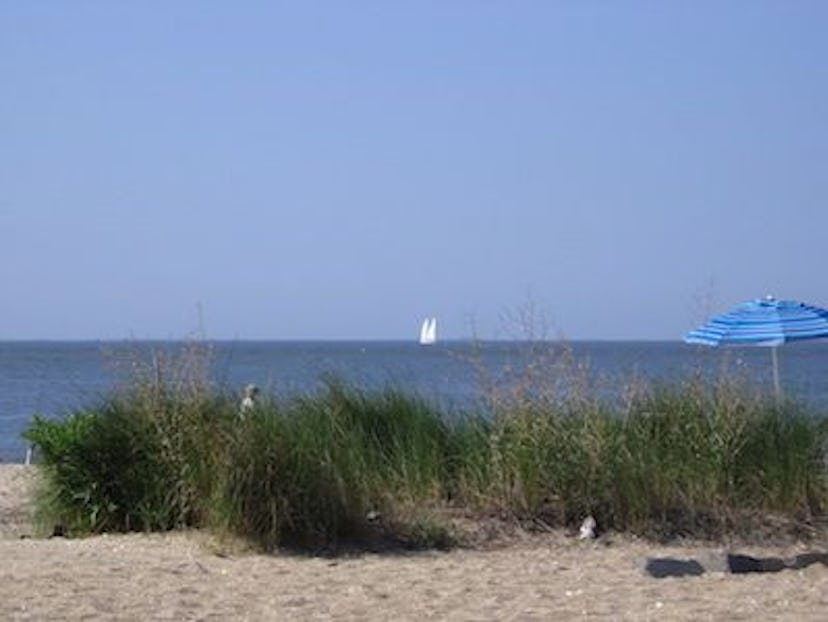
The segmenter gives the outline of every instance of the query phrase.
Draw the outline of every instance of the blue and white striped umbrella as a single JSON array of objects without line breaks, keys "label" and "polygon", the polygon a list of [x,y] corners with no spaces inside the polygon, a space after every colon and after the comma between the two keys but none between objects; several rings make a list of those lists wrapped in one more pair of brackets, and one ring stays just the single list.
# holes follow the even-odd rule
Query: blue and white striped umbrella
[{"label": "blue and white striped umbrella", "polygon": [[791,300],[777,300],[772,297],[741,304],[732,311],[715,317],[701,327],[688,333],[684,339],[687,343],[711,346],[768,346],[772,348],[774,383],[777,395],[780,393],[776,352],[776,347],[787,342],[824,338],[828,338],[828,310]]}]

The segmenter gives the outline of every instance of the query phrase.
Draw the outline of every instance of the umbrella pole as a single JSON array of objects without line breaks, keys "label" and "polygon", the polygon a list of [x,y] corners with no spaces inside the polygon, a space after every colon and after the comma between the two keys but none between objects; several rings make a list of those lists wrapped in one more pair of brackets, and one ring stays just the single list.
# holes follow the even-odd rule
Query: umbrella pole
[{"label": "umbrella pole", "polygon": [[771,347],[773,372],[773,377],[775,392],[777,400],[781,397],[780,381],[779,380],[778,363],[777,346]]}]

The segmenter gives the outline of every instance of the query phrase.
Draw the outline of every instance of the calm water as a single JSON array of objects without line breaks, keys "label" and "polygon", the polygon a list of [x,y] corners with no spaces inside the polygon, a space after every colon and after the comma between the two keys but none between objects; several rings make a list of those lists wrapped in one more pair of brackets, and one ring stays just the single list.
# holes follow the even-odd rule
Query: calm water
[{"label": "calm water", "polygon": [[[424,396],[448,408],[471,406],[481,393],[480,368],[488,378],[504,378],[509,368],[518,368],[533,357],[527,344],[496,342],[474,345],[466,342],[451,342],[428,347],[406,342],[213,342],[211,375],[218,387],[235,392],[251,381],[265,390],[283,395],[314,390],[325,375],[331,374],[368,389],[391,385]],[[136,342],[0,342],[0,461],[22,461],[26,447],[20,435],[35,413],[59,417],[76,408],[96,403],[127,380],[135,360],[144,360],[155,350],[174,355],[181,344]],[[577,363],[587,365],[601,392],[610,398],[633,378],[667,382],[684,378],[700,369],[713,376],[723,368],[743,374],[761,386],[772,386],[770,352],[764,348],[720,350],[692,347],[679,342],[577,342],[568,344]],[[823,412],[828,412],[828,341],[786,345],[779,350],[781,380],[784,392]],[[561,346],[550,345],[553,356],[562,352]]]}]

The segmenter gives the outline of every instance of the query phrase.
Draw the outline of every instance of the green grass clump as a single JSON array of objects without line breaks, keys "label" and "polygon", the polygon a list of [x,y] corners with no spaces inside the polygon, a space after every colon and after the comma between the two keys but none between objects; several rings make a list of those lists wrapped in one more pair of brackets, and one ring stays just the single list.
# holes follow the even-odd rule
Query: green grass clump
[{"label": "green grass clump", "polygon": [[694,384],[678,389],[663,389],[643,397],[635,403],[624,425],[624,451],[617,463],[614,507],[620,511],[613,518],[622,528],[654,528],[663,533],[712,533],[716,535],[750,529],[765,515],[776,514],[799,520],[809,520],[823,515],[828,507],[828,474],[824,461],[827,436],[817,420],[803,412],[797,405],[748,395],[744,390],[723,383],[707,394]]},{"label": "green grass clump", "polygon": [[440,416],[425,403],[390,390],[370,395],[331,381],[322,392],[278,406],[274,401],[256,409],[240,425],[228,466],[225,497],[231,501],[230,524],[268,548],[287,541],[323,546],[375,532],[379,523],[386,526],[411,519],[411,509],[443,499],[444,466],[447,462],[448,431]]},{"label": "green grass clump", "polygon": [[462,476],[467,500],[481,508],[495,509],[525,521],[538,520],[551,525],[575,524],[590,513],[602,527],[650,534],[718,536],[742,527],[746,530],[769,513],[806,522],[825,515],[828,504],[828,473],[825,462],[828,437],[825,424],[792,404],[753,397],[745,390],[724,383],[709,392],[692,382],[682,386],[658,388],[638,395],[622,411],[579,397],[577,403],[549,401],[508,407],[488,428],[486,449],[477,444],[477,453]]},{"label": "green grass clump", "polygon": [[44,521],[78,533],[107,531],[160,530],[201,525],[209,512],[213,478],[220,464],[232,410],[227,400],[215,395],[202,380],[201,371],[194,371],[192,351],[183,355],[186,364],[156,357],[146,366],[139,366],[132,382],[125,390],[104,401],[99,407],[72,414],[60,422],[36,417],[24,436],[37,447],[45,473],[47,485],[39,513]]},{"label": "green grass clump", "polygon": [[418,546],[425,540],[444,545],[448,537],[426,513],[445,498],[446,469],[449,464],[450,430],[439,414],[425,402],[390,389],[369,394],[330,380],[320,392],[286,401],[265,399],[243,417],[232,399],[199,385],[181,384],[159,374],[147,383],[146,376],[96,409],[76,413],[59,422],[36,417],[25,436],[38,447],[49,488],[41,512],[50,524],[60,524],[73,533],[207,527],[235,532],[268,549],[284,544],[321,547],[367,538],[392,538]]},{"label": "green grass clump", "polygon": [[[49,485],[45,515],[48,521],[75,532],[162,530],[202,524],[204,515],[209,511],[206,502],[210,494],[210,481],[215,465],[211,463],[210,444],[217,441],[202,422],[197,423],[177,412],[175,403],[147,413],[128,400],[113,400],[97,410],[75,413],[60,423],[36,417],[25,437],[38,447]],[[203,417],[214,411],[207,403],[197,413]]]}]

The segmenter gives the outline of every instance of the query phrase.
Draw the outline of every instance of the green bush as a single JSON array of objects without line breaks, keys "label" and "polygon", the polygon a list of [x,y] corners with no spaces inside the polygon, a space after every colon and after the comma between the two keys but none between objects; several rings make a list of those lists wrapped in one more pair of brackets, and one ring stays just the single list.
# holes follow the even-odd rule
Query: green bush
[{"label": "green bush", "polygon": [[50,490],[44,518],[77,532],[161,530],[202,524],[210,491],[210,482],[216,467],[214,453],[220,428],[203,426],[214,410],[206,402],[197,413],[205,421],[197,422],[177,410],[180,405],[173,401],[150,412],[143,410],[144,403],[128,399],[114,399],[97,410],[75,413],[60,423],[36,417],[24,436],[38,447]]},{"label": "green bush", "polygon": [[160,448],[157,437],[148,429],[146,423],[114,404],[99,412],[74,414],[61,424],[36,418],[26,437],[40,449],[53,495],[51,500],[52,520],[74,532],[144,529],[168,529],[178,525],[175,500],[169,493],[174,476],[160,458]]}]

